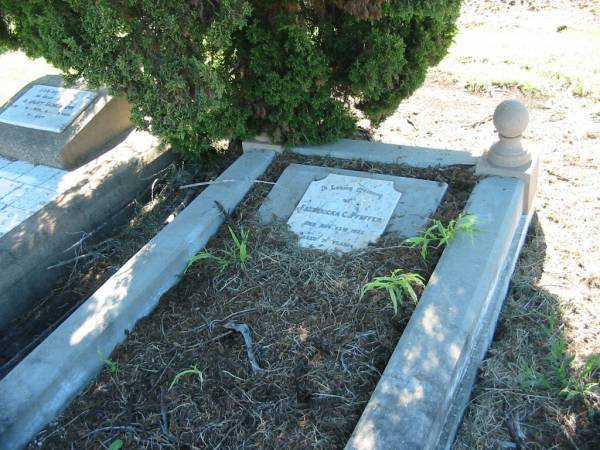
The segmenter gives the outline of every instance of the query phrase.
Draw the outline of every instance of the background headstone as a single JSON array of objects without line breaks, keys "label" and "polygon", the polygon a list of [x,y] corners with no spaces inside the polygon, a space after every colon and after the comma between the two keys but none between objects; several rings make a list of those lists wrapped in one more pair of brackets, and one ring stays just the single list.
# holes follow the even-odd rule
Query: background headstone
[{"label": "background headstone", "polygon": [[97,156],[105,144],[123,134],[131,125],[129,118],[130,104],[123,98],[110,96],[105,89],[91,90],[81,83],[67,86],[61,76],[50,75],[38,79],[27,85],[0,108],[0,156],[69,170],[79,167]]},{"label": "background headstone", "polygon": [[96,97],[96,92],[37,84],[31,87],[15,101],[7,106],[0,115],[0,122],[32,129],[61,133]]}]

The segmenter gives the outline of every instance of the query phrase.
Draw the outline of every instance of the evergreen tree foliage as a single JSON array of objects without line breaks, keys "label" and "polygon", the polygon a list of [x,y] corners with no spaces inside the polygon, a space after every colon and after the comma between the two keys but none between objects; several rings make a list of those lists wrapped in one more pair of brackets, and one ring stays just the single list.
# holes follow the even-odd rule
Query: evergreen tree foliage
[{"label": "evergreen tree foliage", "polygon": [[134,106],[132,119],[137,126],[150,130],[178,148],[192,154],[199,154],[217,139],[246,138],[265,131],[280,144],[323,143],[352,133],[356,119],[351,108],[362,110],[375,124],[384,119],[423,82],[428,67],[438,63],[451,43],[461,0],[256,0],[0,0],[0,43],[20,47],[33,57],[44,57],[73,78],[83,77],[93,86],[106,85],[116,94],[125,94]]}]

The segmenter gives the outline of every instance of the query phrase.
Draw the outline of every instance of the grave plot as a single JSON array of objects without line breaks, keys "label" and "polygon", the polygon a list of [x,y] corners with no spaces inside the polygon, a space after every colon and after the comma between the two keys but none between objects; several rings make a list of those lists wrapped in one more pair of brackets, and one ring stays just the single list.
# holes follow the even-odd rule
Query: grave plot
[{"label": "grave plot", "polygon": [[[498,314],[532,215],[536,189],[537,155],[522,148],[520,138],[528,117],[518,102],[503,102],[493,115],[500,141],[479,159],[464,152],[449,152],[347,140],[319,147],[297,147],[280,157],[273,148],[250,148],[207,187],[199,196],[122,267],[0,382],[0,396],[6,400],[0,415],[0,446],[62,448],[65,441],[82,448],[117,446],[275,447],[368,449],[403,448],[449,448],[456,431],[479,364],[491,340]],[[432,219],[418,235],[405,240],[401,229],[388,229],[396,218],[400,224],[415,211],[415,220]],[[430,190],[408,215],[400,205],[419,184]],[[297,197],[293,210],[284,213],[277,199]],[[348,219],[338,230],[329,217]],[[416,178],[433,182],[424,184],[401,178]],[[440,190],[448,189],[438,207]],[[101,374],[78,395],[102,368]],[[72,402],[57,420],[55,415]],[[510,164],[526,158],[527,164]]]},{"label": "grave plot", "polygon": [[[360,290],[376,278],[398,271],[421,276],[426,283],[443,248],[432,247],[424,259],[420,248],[412,248],[403,241],[436,219],[446,224],[461,214],[475,181],[474,172],[463,169],[434,170],[286,155],[279,157],[261,181],[274,184],[256,183],[246,200],[226,220],[204,251],[193,257],[180,283],[162,298],[157,309],[134,328],[123,345],[110,358],[97,381],[62,415],[60,421],[36,437],[47,449],[75,441],[80,448],[96,448],[118,438],[132,446],[163,445],[239,448],[247,444],[269,449],[288,445],[297,448],[341,448],[348,440],[416,304],[409,295],[401,295],[396,308],[385,290]],[[234,326],[249,327],[254,357],[249,356],[247,343]],[[315,235],[313,222],[329,226],[316,228],[325,232],[316,241],[302,237]],[[411,284],[417,297],[423,289],[418,282]],[[350,252],[346,245],[358,243]],[[122,432],[110,428],[124,425]]]}]

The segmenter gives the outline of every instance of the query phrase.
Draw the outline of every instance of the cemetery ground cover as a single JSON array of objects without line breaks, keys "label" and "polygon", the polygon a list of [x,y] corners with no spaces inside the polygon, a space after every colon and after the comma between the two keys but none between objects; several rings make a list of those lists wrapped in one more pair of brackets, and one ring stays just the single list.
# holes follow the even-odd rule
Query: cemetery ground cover
[{"label": "cemetery ground cover", "polygon": [[[206,247],[211,255],[192,264],[177,285],[164,295],[157,309],[131,329],[125,342],[113,352],[99,377],[68,407],[58,420],[42,431],[29,447],[60,448],[67,441],[79,448],[97,448],[121,438],[127,447],[230,448],[254,447],[261,448],[341,448],[347,441],[416,304],[406,297],[396,315],[387,295],[376,290],[361,297],[361,287],[377,276],[384,276],[397,269],[429,278],[442,249],[432,249],[424,260],[418,248],[409,248],[396,238],[382,238],[372,247],[339,256],[312,250],[299,250],[296,237],[284,226],[259,225],[255,214],[272,186],[259,182],[240,206],[230,216]],[[472,173],[459,167],[445,170],[421,169],[285,155],[276,160],[261,181],[274,182],[291,162],[445,181],[450,187],[435,216],[446,224],[462,211],[476,179]],[[260,371],[252,371],[242,335],[226,326],[230,322],[249,325]],[[247,234],[248,259],[226,254],[234,247],[230,227],[240,239]],[[414,286],[419,296],[422,288]]]}]

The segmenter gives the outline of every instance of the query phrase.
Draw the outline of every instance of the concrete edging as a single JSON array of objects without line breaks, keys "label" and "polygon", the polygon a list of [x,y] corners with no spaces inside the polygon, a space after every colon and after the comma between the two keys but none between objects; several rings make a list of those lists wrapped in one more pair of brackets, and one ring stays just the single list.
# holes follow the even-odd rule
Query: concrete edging
[{"label": "concrete edging", "polygon": [[[131,330],[137,321],[151,312],[165,292],[179,280],[189,258],[203,248],[224,220],[214,201],[220,202],[229,211],[239,203],[251,188],[255,179],[261,176],[276,156],[275,151],[252,151],[242,155],[169,224],[149,242],[0,382],[0,397],[4,406],[0,409],[0,448],[23,448],[41,428],[56,416],[102,367],[97,351],[108,354],[126,337],[126,330]],[[236,180],[236,182],[220,182],[223,180]]]},{"label": "concrete edging", "polygon": [[458,165],[474,166],[479,159],[466,151],[450,150],[396,145],[373,141],[342,139],[333,143],[317,146],[298,146],[290,148],[286,151],[306,156],[317,156],[348,160],[362,160],[370,162],[388,164],[403,164],[418,168],[439,167]]},{"label": "concrete edging", "polygon": [[356,450],[397,448],[408,449],[430,449],[447,448],[451,445],[471,390],[477,369],[491,341],[496,322],[529,220],[521,215],[524,187],[523,181],[513,178],[489,177],[480,181],[474,190],[465,209],[478,217],[478,230],[472,235],[461,234],[445,249],[398,344],[345,449]]}]

